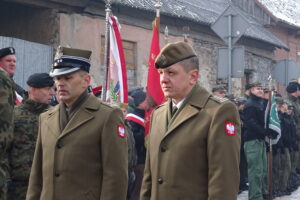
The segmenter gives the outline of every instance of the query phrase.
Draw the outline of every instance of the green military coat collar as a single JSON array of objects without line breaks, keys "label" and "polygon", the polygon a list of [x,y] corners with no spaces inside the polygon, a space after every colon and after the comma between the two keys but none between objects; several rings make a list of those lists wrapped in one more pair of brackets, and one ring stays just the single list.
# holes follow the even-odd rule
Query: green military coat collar
[{"label": "green military coat collar", "polygon": [[100,101],[95,101],[94,97],[90,95],[89,94],[86,100],[83,104],[73,116],[62,131],[61,131],[59,126],[50,126],[53,124],[59,124],[59,119],[60,109],[64,105],[60,104],[48,112],[49,127],[50,130],[52,134],[53,134],[57,137],[63,137],[69,133],[76,128],[89,121],[94,118],[94,115],[89,111],[94,111],[99,110],[101,105]]},{"label": "green military coat collar", "polygon": [[208,91],[196,84],[188,96],[183,104],[173,117],[171,119],[171,110],[172,102],[170,98],[165,104],[162,105],[169,107],[167,108],[169,109],[161,109],[161,107],[157,108],[158,115],[160,119],[158,120],[162,122],[161,124],[165,124],[165,125],[162,129],[162,133],[167,133],[162,135],[164,136],[164,137],[168,135],[181,124],[183,123],[194,116],[197,115],[200,110],[204,107],[211,95]]}]

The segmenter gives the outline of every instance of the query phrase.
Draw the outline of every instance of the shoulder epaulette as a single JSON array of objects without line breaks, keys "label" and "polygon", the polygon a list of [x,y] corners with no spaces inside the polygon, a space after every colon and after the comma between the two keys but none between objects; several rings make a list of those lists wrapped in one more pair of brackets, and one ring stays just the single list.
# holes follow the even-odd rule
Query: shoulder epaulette
[{"label": "shoulder epaulette", "polygon": [[215,101],[219,103],[222,103],[228,101],[229,99],[215,96],[211,96],[210,98]]}]

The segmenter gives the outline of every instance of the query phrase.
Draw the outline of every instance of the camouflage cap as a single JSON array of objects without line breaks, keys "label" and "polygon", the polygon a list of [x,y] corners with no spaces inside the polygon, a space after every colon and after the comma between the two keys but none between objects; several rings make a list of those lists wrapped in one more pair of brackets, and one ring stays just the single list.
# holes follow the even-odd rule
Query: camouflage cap
[{"label": "camouflage cap", "polygon": [[68,74],[79,70],[83,70],[87,72],[89,72],[90,66],[90,57],[92,52],[91,51],[78,49],[63,47],[59,46],[57,50],[54,62],[52,66],[52,70],[50,72],[50,76],[54,77],[56,76]]},{"label": "camouflage cap", "polygon": [[166,68],[172,65],[181,61],[189,58],[196,57],[196,54],[194,50],[190,45],[185,42],[177,42],[175,43],[171,43],[165,46],[160,52],[155,61],[155,66],[157,69],[160,68]]},{"label": "camouflage cap", "polygon": [[4,56],[11,55],[15,55],[15,49],[12,47],[8,47],[0,49],[0,59],[4,57]]}]

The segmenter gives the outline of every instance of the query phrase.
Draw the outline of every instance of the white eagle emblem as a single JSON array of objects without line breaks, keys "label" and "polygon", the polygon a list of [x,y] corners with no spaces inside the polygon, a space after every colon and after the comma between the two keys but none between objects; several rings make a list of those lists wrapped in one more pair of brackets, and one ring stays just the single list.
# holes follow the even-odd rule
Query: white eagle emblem
[{"label": "white eagle emblem", "polygon": [[226,134],[231,136],[235,135],[235,128],[234,123],[229,122],[225,122],[225,124]]}]

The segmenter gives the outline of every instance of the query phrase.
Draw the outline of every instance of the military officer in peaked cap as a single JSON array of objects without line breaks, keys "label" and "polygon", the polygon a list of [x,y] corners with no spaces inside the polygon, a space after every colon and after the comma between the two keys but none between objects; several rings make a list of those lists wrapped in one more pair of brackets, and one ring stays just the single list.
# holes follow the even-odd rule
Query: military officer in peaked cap
[{"label": "military officer in peaked cap", "polygon": [[154,111],[151,118],[150,133],[149,143],[147,145],[147,151],[144,177],[140,196],[142,200],[158,200],[175,199],[202,200],[207,199],[214,200],[218,199],[227,200],[232,200],[237,198],[239,182],[240,125],[238,113],[235,105],[228,100],[214,97],[205,89],[197,84],[199,74],[198,59],[192,47],[186,43],[182,42],[168,44],[162,49],[155,62],[155,65],[160,75],[160,83],[164,94],[169,100]]},{"label": "military officer in peaked cap", "polygon": [[126,135],[123,122],[123,118],[121,110],[117,108],[113,108],[103,103],[94,95],[88,94],[87,89],[90,82],[90,75],[88,74],[90,66],[90,51],[60,47],[49,76],[54,77],[59,99],[62,100],[60,104],[40,116],[40,123],[39,130],[33,163],[29,183],[26,200],[74,200],[93,199],[110,200],[125,200],[128,180],[127,172],[128,168],[128,151]]}]

